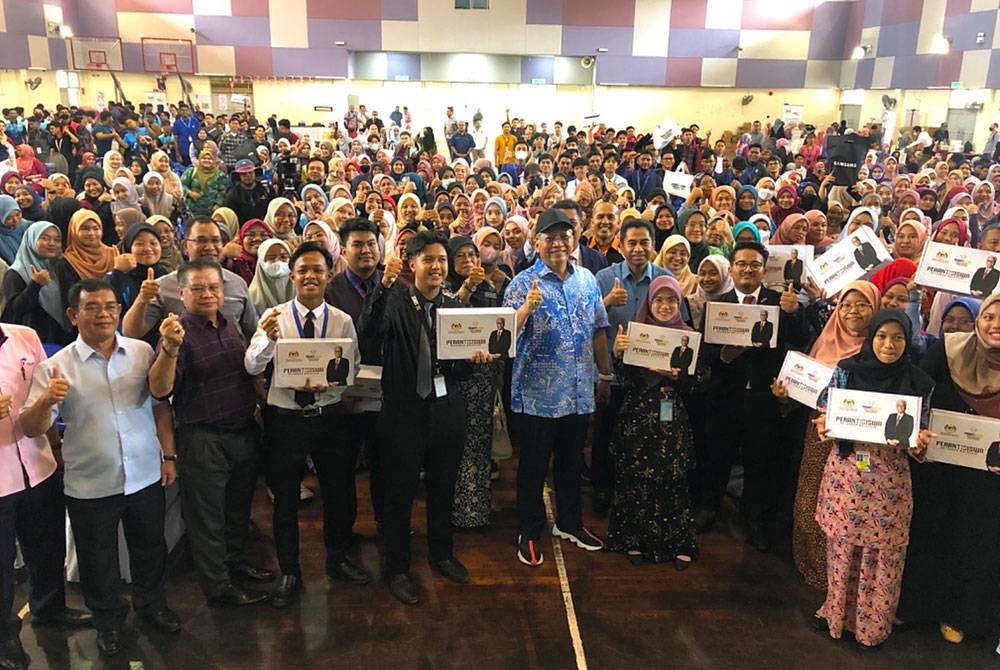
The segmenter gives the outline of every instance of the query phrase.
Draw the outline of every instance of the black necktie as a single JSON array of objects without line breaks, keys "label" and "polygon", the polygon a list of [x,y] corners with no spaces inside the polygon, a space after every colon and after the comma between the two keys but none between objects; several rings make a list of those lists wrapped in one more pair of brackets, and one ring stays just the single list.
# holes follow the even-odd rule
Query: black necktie
[{"label": "black necktie", "polygon": [[425,399],[429,397],[433,390],[433,382],[432,361],[430,339],[428,333],[433,327],[433,311],[434,303],[428,302],[425,306],[426,318],[430,327],[428,328],[421,327],[418,360],[416,391],[421,398]]},{"label": "black necktie", "polygon": [[[295,402],[301,407],[307,407],[315,402],[315,393],[306,391],[295,391]],[[312,311],[309,311],[306,316],[306,320],[302,332],[303,338],[310,339],[315,338],[315,332],[314,315]]]}]

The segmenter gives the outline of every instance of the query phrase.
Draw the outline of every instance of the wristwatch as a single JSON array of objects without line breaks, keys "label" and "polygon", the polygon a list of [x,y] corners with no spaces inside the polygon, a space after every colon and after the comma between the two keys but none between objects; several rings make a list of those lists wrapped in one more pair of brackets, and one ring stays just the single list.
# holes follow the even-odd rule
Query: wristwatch
[{"label": "wristwatch", "polygon": [[177,454],[162,454],[161,457],[162,461],[166,462],[167,461],[173,462],[177,462],[178,458]]},{"label": "wristwatch", "polygon": [[615,377],[613,374],[598,374],[598,381],[609,382],[614,381]]}]

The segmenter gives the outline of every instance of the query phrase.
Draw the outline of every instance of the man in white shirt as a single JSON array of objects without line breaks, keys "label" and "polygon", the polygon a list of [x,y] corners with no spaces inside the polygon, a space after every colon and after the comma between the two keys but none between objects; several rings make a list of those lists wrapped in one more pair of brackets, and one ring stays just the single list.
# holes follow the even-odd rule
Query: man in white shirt
[{"label": "man in white shirt", "polygon": [[182,626],[176,614],[167,607],[165,595],[166,543],[164,537],[165,505],[164,487],[171,485],[176,477],[172,414],[168,403],[153,404],[147,378],[154,352],[147,343],[117,335],[116,331],[120,309],[113,287],[102,279],[86,279],[69,289],[67,317],[79,331],[78,339],[35,368],[27,410],[20,414],[25,435],[36,438],[50,429],[58,415],[64,419],[65,498],[77,545],[82,590],[86,604],[93,613],[99,650],[108,657],[121,651],[128,607],[123,598],[119,564],[118,526],[123,523],[131,562],[133,607],[148,624],[164,632],[178,632]]},{"label": "man in white shirt", "polygon": [[[314,463],[323,501],[326,570],[329,577],[360,585],[369,583],[370,575],[347,558],[356,511],[354,450],[351,444],[347,410],[340,400],[346,386],[329,386],[323,373],[314,380],[306,380],[309,386],[295,389],[270,385],[264,410],[265,441],[264,458],[266,478],[274,497],[274,530],[275,548],[282,575],[271,600],[272,607],[282,608],[291,603],[301,589],[298,518],[299,484],[305,471],[307,455]],[[279,338],[346,339],[352,343],[351,361],[355,368],[361,362],[354,325],[349,315],[325,302],[324,293],[331,278],[334,260],[328,251],[317,244],[307,242],[296,249],[290,259],[291,274],[297,297],[264,313],[244,357],[246,371],[252,375],[262,374],[274,358]]]},{"label": "man in white shirt", "polygon": [[471,133],[475,144],[472,154],[472,158],[476,160],[485,158],[485,150],[488,144],[489,139],[487,133],[482,127],[482,123],[481,119],[477,118],[473,120],[473,129]]},{"label": "man in white shirt", "polygon": [[930,147],[933,142],[931,136],[920,126],[914,126],[912,131],[916,134],[916,139],[905,147],[907,150],[918,145],[921,150]]}]

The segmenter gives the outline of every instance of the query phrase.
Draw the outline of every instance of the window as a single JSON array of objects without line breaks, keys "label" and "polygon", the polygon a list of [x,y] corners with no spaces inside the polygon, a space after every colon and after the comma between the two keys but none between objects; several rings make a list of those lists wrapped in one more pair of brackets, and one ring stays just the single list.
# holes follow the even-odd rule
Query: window
[{"label": "window", "polygon": [[489,0],[455,0],[455,9],[470,9],[489,10]]}]

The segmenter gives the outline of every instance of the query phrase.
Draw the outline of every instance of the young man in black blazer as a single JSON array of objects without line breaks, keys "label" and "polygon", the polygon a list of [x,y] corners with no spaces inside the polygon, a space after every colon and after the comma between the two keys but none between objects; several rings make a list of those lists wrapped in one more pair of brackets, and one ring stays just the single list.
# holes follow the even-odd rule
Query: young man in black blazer
[{"label": "young man in black blazer", "polygon": [[795,293],[790,289],[780,293],[763,286],[768,250],[758,242],[740,242],[735,246],[730,272],[735,288],[719,298],[720,302],[780,306],[776,348],[743,347],[702,344],[700,357],[711,369],[711,377],[706,395],[706,423],[707,453],[701,458],[700,485],[696,525],[700,533],[712,526],[717,517],[733,463],[739,452],[744,468],[744,489],[740,506],[750,543],[760,551],[769,551],[776,528],[775,519],[790,516],[784,496],[792,471],[792,458],[779,438],[780,419],[778,404],[770,389],[789,347],[804,348],[810,339],[809,328]]}]

